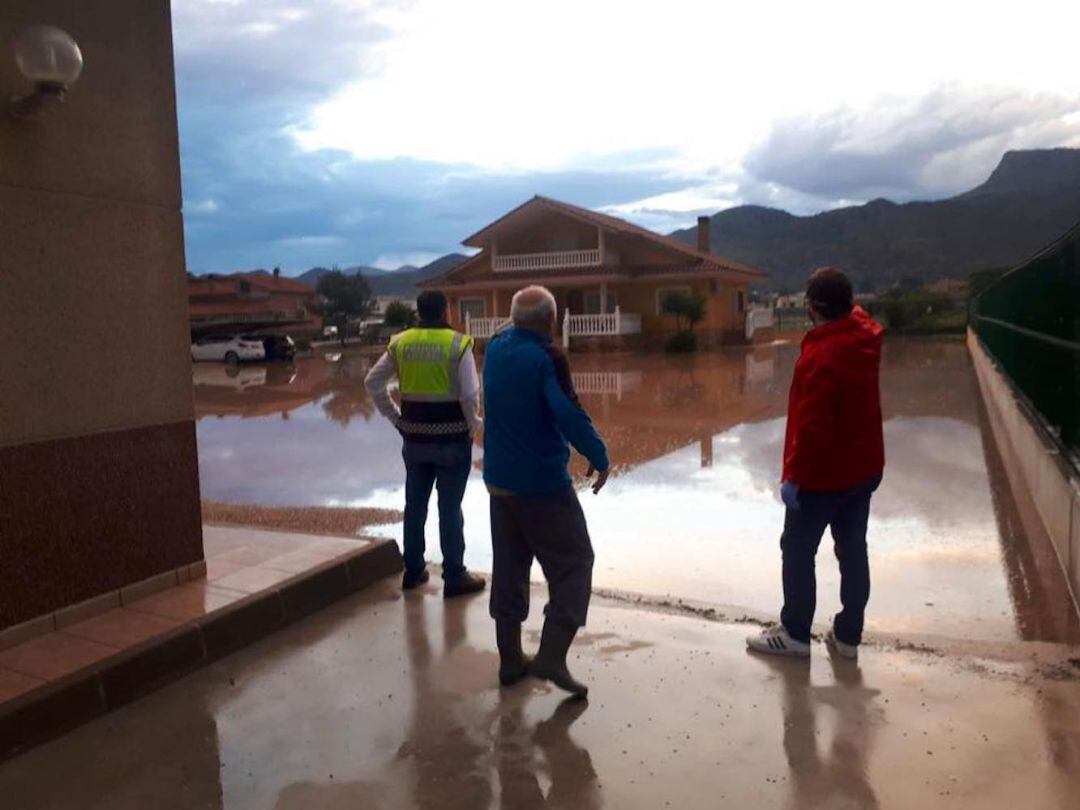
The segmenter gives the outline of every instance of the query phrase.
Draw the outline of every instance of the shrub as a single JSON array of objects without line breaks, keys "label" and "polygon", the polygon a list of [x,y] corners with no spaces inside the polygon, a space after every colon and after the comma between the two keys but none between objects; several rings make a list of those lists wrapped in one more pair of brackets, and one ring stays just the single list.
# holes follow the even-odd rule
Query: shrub
[{"label": "shrub", "polygon": [[676,323],[676,327],[679,331],[683,331],[683,321],[686,321],[688,331],[692,332],[697,323],[704,319],[706,312],[706,299],[701,293],[678,291],[665,296],[662,302],[662,311],[666,314],[674,316]]},{"label": "shrub", "polygon": [[691,353],[697,351],[697,338],[696,333],[689,331],[681,331],[670,335],[665,341],[664,350],[669,353]]}]

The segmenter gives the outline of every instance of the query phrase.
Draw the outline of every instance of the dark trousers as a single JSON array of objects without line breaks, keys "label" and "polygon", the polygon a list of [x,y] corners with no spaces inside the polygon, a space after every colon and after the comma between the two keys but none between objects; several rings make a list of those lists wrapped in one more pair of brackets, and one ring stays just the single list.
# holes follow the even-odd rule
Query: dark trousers
[{"label": "dark trousers", "polygon": [[406,469],[404,525],[404,561],[407,574],[416,574],[425,568],[425,528],[432,489],[437,487],[440,541],[443,559],[443,577],[447,582],[460,578],[465,571],[463,560],[465,544],[463,531],[464,521],[461,505],[471,469],[471,441],[457,441],[445,443],[405,441],[402,453]]},{"label": "dark trousers", "polygon": [[871,497],[881,481],[881,475],[868,481],[848,489],[830,492],[800,492],[798,509],[787,508],[783,534],[781,538],[784,603],[780,619],[788,633],[797,640],[809,643],[816,604],[816,583],[815,556],[825,530],[830,527],[841,574],[841,611],[834,617],[833,630],[838,640],[856,646],[861,642],[865,610],[870,594],[870,577],[866,536]]},{"label": "dark trousers", "polygon": [[583,513],[575,491],[569,487],[560,493],[541,496],[491,495],[490,503],[493,551],[493,570],[490,603],[490,615],[498,621],[523,622],[528,615],[530,598],[529,575],[534,557],[539,561],[548,584],[549,598],[544,614],[551,620],[575,628],[585,625],[590,598],[594,556]]}]

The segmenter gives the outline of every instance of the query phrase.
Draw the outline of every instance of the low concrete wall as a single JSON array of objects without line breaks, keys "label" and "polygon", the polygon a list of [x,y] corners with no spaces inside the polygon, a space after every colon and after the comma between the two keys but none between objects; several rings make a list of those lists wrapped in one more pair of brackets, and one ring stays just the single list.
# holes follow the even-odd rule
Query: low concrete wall
[{"label": "low concrete wall", "polygon": [[1080,481],[1039,418],[1016,392],[1012,384],[997,365],[974,333],[968,330],[968,344],[986,408],[999,429],[993,432],[1002,456],[1012,462],[1007,469],[1012,486],[1025,486],[1070,587],[1075,609],[1079,612],[1080,596]]}]

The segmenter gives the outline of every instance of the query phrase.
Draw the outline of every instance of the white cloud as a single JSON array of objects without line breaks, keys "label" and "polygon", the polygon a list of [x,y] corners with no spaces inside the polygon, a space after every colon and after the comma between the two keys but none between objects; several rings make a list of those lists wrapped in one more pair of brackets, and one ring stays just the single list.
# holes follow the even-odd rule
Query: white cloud
[{"label": "white cloud", "polygon": [[[392,33],[371,47],[369,57],[378,70],[343,87],[294,132],[306,148],[340,147],[363,159],[413,158],[467,163],[503,171],[587,166],[600,156],[650,149],[673,149],[676,156],[658,162],[665,171],[693,173],[736,164],[778,119],[842,106],[868,110],[881,97],[917,98],[948,82],[991,84],[1020,90],[1080,94],[1080,74],[1074,67],[1075,32],[1080,26],[1078,6],[1040,0],[1025,3],[1023,14],[990,14],[961,3],[911,2],[902,8],[857,2],[757,4],[668,0],[663,4],[561,0],[541,4],[500,0],[422,0],[406,11],[382,12],[377,18]],[[888,130],[870,136],[887,142]]]},{"label": "white cloud", "polygon": [[220,207],[219,203],[213,198],[206,198],[206,199],[188,202],[185,205],[185,214],[212,214],[217,212]]},{"label": "white cloud", "polygon": [[946,195],[982,181],[1007,149],[1080,144],[1080,72],[1074,68],[1080,4],[1032,0],[1006,14],[982,4],[913,1],[901,7],[852,0],[758,3],[665,0],[664,4],[585,0],[172,0],[189,254],[194,267],[350,265],[378,256],[381,267],[422,262],[536,192],[614,212],[661,232],[693,224],[695,215],[749,202],[806,214],[883,194],[899,199]]},{"label": "white cloud", "polygon": [[395,270],[403,266],[408,265],[415,267],[421,267],[439,258],[441,254],[428,252],[409,252],[406,253],[381,254],[372,263],[373,267],[383,270]]}]

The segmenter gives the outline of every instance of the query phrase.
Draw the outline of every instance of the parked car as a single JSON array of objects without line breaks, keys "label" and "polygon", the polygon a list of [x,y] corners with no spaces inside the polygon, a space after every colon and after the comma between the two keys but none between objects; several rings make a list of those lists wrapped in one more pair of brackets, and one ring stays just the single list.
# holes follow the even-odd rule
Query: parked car
[{"label": "parked car", "polygon": [[230,335],[208,335],[197,340],[191,346],[192,361],[224,361],[228,362],[251,361],[265,360],[266,352],[261,339],[252,336]]},{"label": "parked car", "polygon": [[336,339],[339,333],[337,326],[325,326],[322,332],[322,338],[328,340]]},{"label": "parked car", "polygon": [[268,360],[291,360],[295,357],[296,351],[296,345],[292,338],[286,335],[264,335],[259,338],[263,344],[265,352],[265,358]]}]

